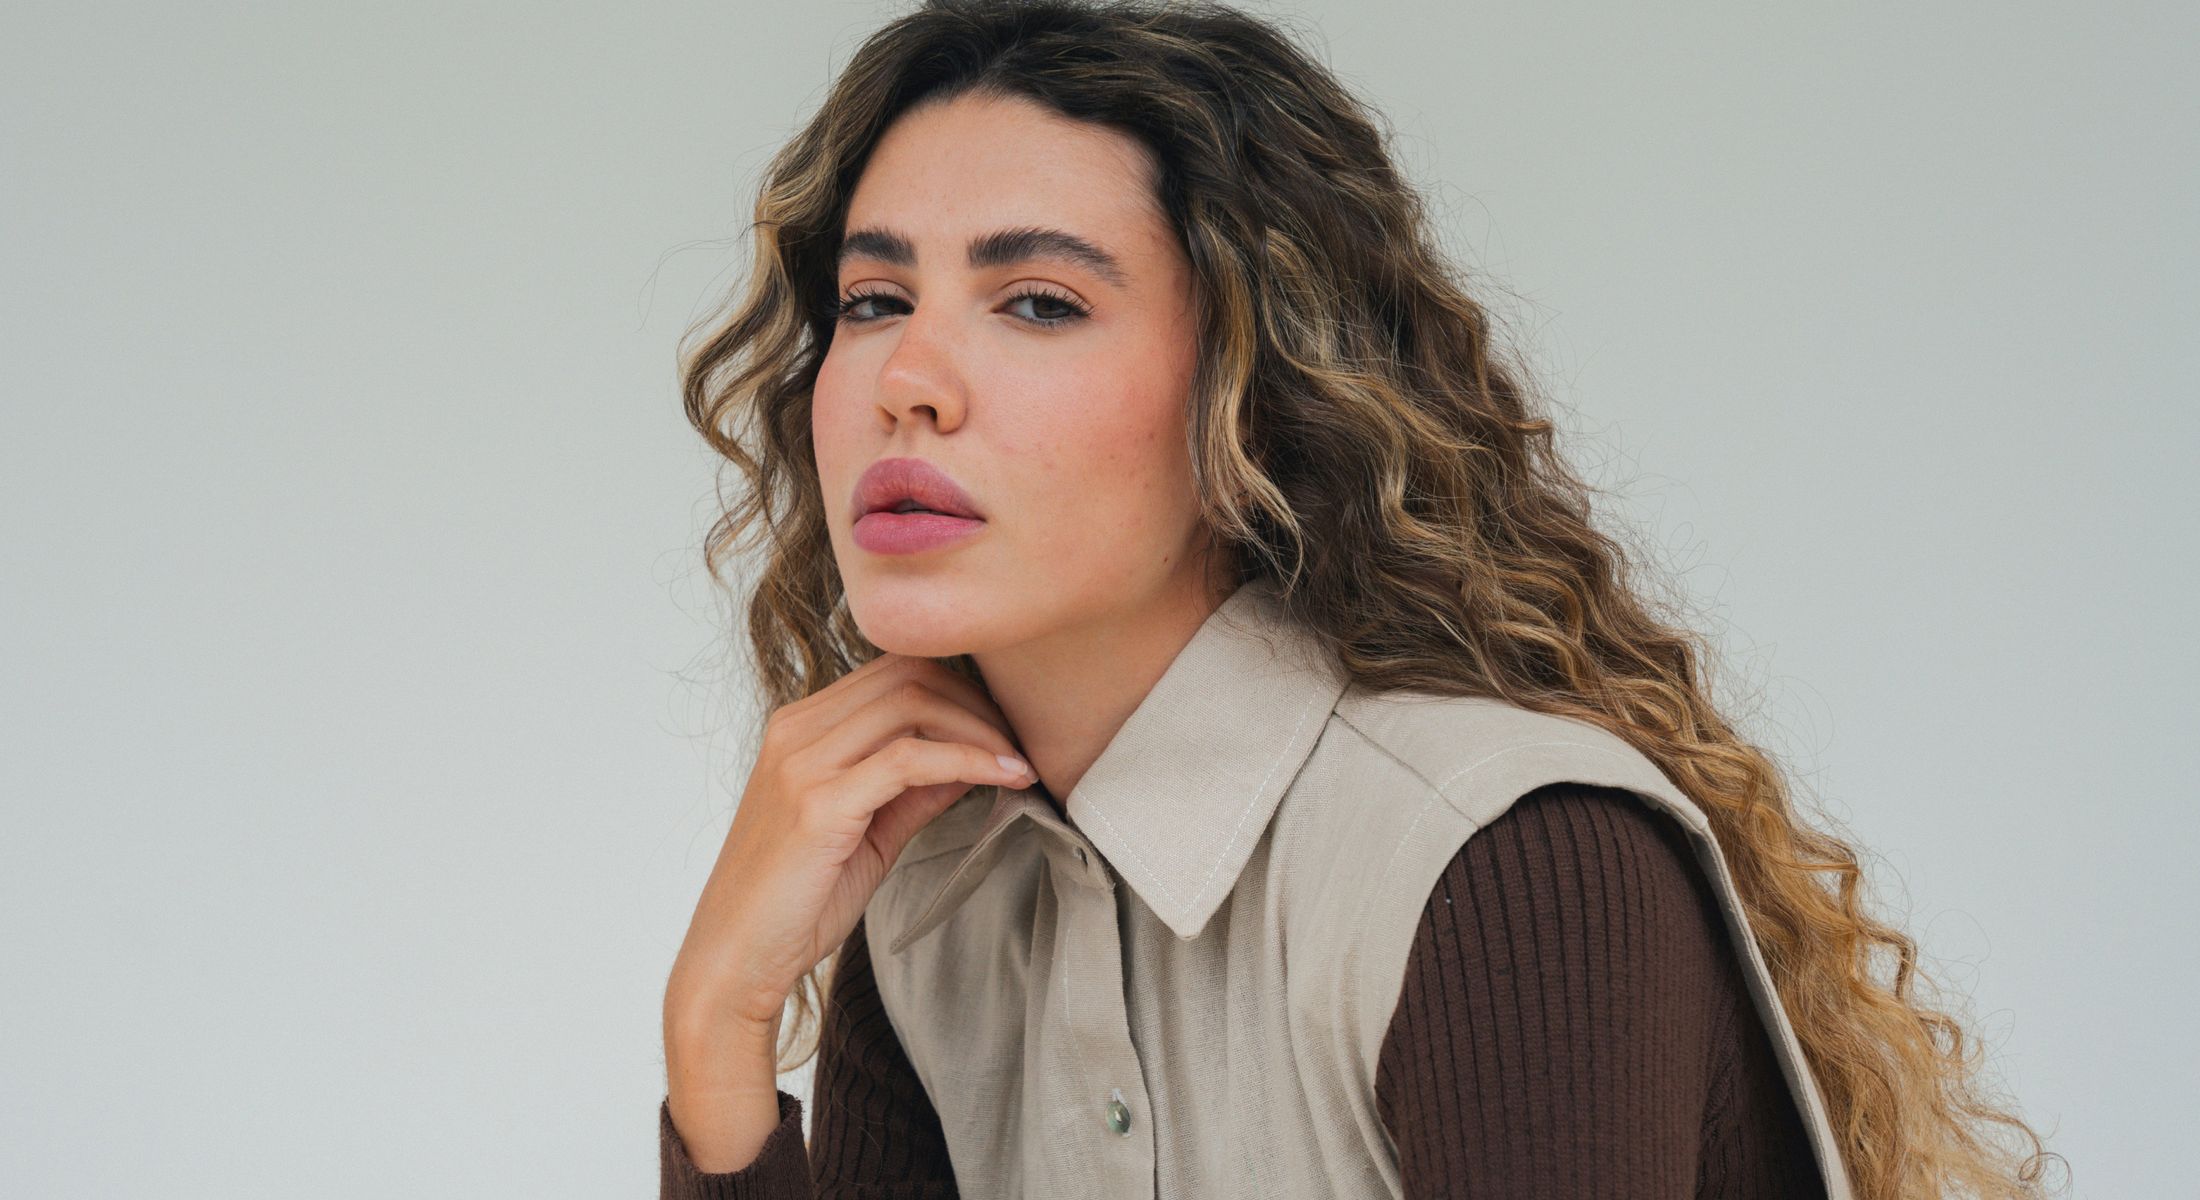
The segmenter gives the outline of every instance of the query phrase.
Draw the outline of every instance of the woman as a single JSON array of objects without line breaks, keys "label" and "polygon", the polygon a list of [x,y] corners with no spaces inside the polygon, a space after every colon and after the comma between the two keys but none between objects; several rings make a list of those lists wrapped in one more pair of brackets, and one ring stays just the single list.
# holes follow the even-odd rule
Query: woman
[{"label": "woman", "polygon": [[[764,558],[749,621],[771,712],[759,756],[666,988],[662,1190],[667,1196],[1360,1195],[1832,1196],[2035,1195],[2046,1156],[2031,1128],[1978,1094],[1974,1041],[1917,998],[1913,941],[1863,911],[1852,848],[1798,818],[1774,763],[1724,723],[1706,698],[1698,639],[1655,618],[1561,459],[1519,372],[1501,362],[1484,310],[1459,288],[1367,110],[1272,27],[1224,7],[951,2],[900,17],[863,44],[815,118],[772,163],[758,208],[758,265],[746,300],[686,364],[690,419],[749,485],[710,538],[712,570],[751,533]],[[800,1034],[819,1016],[815,1130],[805,1146],[780,1017],[791,998]],[[1993,1131],[2031,1140],[2021,1162]]]}]

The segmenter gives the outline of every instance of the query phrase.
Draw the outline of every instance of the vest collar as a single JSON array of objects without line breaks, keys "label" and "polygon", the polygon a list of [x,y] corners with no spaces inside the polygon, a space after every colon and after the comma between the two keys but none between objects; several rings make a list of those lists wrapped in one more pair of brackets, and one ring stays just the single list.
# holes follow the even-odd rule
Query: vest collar
[{"label": "vest collar", "polygon": [[1257,578],[1240,586],[1205,620],[1073,788],[1060,813],[1038,787],[1002,790],[964,854],[908,927],[893,939],[888,952],[896,954],[947,919],[979,885],[1000,856],[1014,827],[1023,821],[1084,836],[1181,940],[1196,937],[1228,894],[1327,723],[1327,717],[1348,683],[1343,669],[1318,641],[1284,617],[1272,581]]}]

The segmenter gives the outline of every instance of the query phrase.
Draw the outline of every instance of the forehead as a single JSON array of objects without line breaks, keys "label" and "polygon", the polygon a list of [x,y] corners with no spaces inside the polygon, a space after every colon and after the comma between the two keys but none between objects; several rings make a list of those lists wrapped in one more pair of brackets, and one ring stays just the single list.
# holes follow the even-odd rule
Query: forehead
[{"label": "forehead", "polygon": [[1152,161],[1142,144],[1125,133],[1060,116],[1026,99],[965,96],[907,111],[891,124],[868,159],[850,202],[845,228],[885,225],[906,232],[919,244],[953,245],[958,256],[964,235],[1011,224],[1065,228],[1134,256],[1163,250],[1169,230],[1155,202]]}]

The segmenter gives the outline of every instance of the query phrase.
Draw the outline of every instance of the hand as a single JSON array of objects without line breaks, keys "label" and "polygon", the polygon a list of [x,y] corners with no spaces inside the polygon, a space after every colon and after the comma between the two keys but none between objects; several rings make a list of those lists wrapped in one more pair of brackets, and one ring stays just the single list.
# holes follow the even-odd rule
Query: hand
[{"label": "hand", "polygon": [[778,708],[767,721],[759,756],[675,962],[666,995],[667,1025],[704,1044],[755,1043],[775,1032],[784,1004],[799,980],[845,940],[902,850],[915,833],[975,785],[1022,787],[1036,781],[1029,767],[1006,767],[995,756],[1021,757],[1002,714],[981,688],[928,658],[885,653],[810,696]]}]

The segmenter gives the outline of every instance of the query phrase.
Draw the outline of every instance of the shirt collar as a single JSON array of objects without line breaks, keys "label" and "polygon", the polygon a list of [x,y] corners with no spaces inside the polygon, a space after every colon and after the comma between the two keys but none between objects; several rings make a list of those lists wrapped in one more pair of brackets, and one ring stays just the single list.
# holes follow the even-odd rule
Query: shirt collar
[{"label": "shirt collar", "polygon": [[1087,839],[1181,940],[1196,937],[1226,897],[1327,723],[1327,717],[1348,683],[1342,667],[1318,640],[1284,616],[1272,581],[1257,578],[1243,584],[1209,615],[1076,784],[1059,813],[1039,787],[1003,789],[954,868],[888,950],[896,954],[944,921],[981,884],[1018,824],[1024,821]]}]

